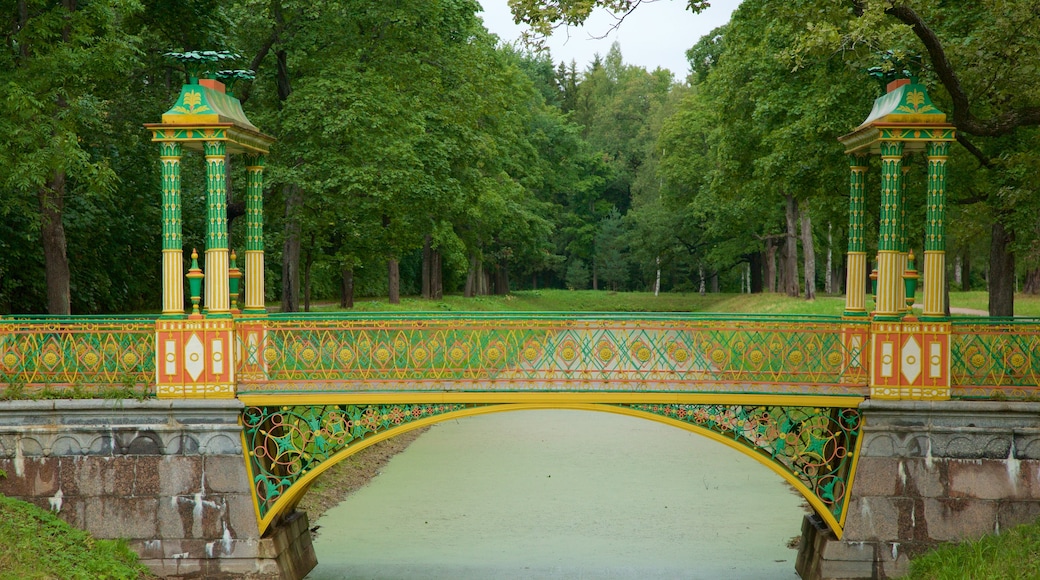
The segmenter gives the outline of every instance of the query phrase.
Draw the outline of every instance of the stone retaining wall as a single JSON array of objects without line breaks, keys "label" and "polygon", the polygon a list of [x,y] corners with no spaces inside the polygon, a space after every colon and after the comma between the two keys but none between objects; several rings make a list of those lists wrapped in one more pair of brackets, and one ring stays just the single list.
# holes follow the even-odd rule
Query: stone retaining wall
[{"label": "stone retaining wall", "polygon": [[945,542],[973,539],[1040,518],[1040,403],[950,401],[942,402],[906,402],[870,400],[861,404],[864,420],[863,443],[842,540],[836,540],[831,533],[807,519],[804,525],[797,569],[804,579],[894,578],[905,574],[910,559]]},{"label": "stone retaining wall", "polygon": [[100,538],[125,538],[148,566],[165,578],[213,578],[300,579],[316,564],[305,515],[299,514],[260,539],[238,421],[243,406],[236,400],[171,400],[165,401],[54,400],[0,402],[0,467],[9,476],[0,480],[0,493],[51,509],[69,523]]}]

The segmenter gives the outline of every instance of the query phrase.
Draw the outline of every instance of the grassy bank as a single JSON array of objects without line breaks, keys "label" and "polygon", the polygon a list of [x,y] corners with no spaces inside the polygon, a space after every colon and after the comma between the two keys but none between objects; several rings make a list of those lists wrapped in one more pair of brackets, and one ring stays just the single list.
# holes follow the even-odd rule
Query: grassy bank
[{"label": "grassy bank", "polygon": [[[439,301],[424,300],[416,297],[403,297],[399,305],[389,304],[385,298],[360,299],[355,303],[354,312],[440,312],[463,311],[575,311],[600,312],[607,311],[630,312],[724,312],[737,313],[841,315],[845,304],[844,295],[819,295],[813,302],[778,294],[730,294],[664,293],[657,296],[646,292],[575,291],[546,289],[540,290],[517,291],[505,296],[481,296],[466,298],[459,295],[450,295]],[[951,307],[983,311],[988,310],[988,295],[985,291],[951,292]],[[1017,294],[1015,300],[1015,316],[1040,316],[1040,296]],[[312,306],[312,312],[340,310],[337,304],[323,302]]]},{"label": "grassy bank", "polygon": [[120,541],[94,539],[87,533],[72,527],[49,512],[30,504],[0,495],[0,580],[134,580],[154,578],[138,561],[137,556]]},{"label": "grassy bank", "polygon": [[990,535],[977,540],[941,547],[912,561],[907,580],[1019,580],[1040,578],[1040,522],[1013,528],[998,535]]}]

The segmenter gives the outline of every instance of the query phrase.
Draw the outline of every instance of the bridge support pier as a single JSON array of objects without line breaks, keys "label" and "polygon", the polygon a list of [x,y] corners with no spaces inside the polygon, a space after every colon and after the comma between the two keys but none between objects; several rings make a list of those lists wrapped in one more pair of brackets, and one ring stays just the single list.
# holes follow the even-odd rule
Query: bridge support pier
[{"label": "bridge support pier", "polygon": [[860,406],[863,416],[863,442],[842,539],[806,518],[796,567],[804,580],[896,578],[906,573],[910,560],[942,543],[976,538],[1040,518],[1040,403],[953,401],[866,401]]},{"label": "bridge support pier", "polygon": [[261,537],[242,448],[241,403],[236,400],[194,400],[141,401],[82,400],[18,401],[0,403],[0,467],[9,477],[0,479],[0,493],[56,511],[61,518],[99,538],[124,538],[156,574],[166,578],[249,578],[255,580],[300,580],[316,563],[305,513],[293,513]]}]

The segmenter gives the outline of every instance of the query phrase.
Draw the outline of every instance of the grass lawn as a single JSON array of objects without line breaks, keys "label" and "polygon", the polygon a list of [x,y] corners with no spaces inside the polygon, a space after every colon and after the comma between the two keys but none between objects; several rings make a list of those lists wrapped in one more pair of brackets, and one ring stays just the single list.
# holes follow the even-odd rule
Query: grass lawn
[{"label": "grass lawn", "polygon": [[134,580],[154,578],[143,565],[139,564],[137,556],[120,541],[96,540],[87,533],[72,527],[49,512],[30,504],[0,495],[0,579],[37,580],[65,579],[76,580]]},{"label": "grass lawn", "polygon": [[1013,528],[998,535],[989,535],[977,540],[944,546],[912,560],[909,574],[904,578],[911,580],[1011,580],[1040,578],[1040,524],[1034,523]]},{"label": "grass lawn", "polygon": [[[383,298],[356,300],[354,312],[437,312],[498,311],[583,312],[716,312],[762,314],[814,314],[841,315],[844,305],[843,296],[821,296],[812,302],[776,294],[730,294],[662,293],[658,296],[643,292],[576,291],[550,290],[517,291],[505,296],[481,296],[466,298],[459,295],[450,295],[439,301],[424,300],[416,297],[402,297],[401,304],[391,305]],[[339,311],[338,304],[323,303],[311,309],[315,312]]]},{"label": "grass lawn", "polygon": [[[840,316],[844,308],[844,295],[819,295],[813,302],[778,294],[734,294],[662,293],[658,296],[645,292],[576,291],[548,289],[517,291],[505,296],[480,296],[466,299],[460,295],[450,295],[439,301],[424,300],[416,297],[403,297],[400,305],[390,305],[385,298],[367,298],[356,301],[353,311],[362,312],[534,311],[597,312],[715,312],[759,314],[815,314]],[[984,311],[988,310],[988,295],[985,291],[951,292],[951,306]],[[1017,294],[1015,300],[1015,316],[1040,316],[1040,296]],[[339,311],[338,304],[323,302],[311,308],[314,312]],[[872,302],[868,297],[868,308]]]}]

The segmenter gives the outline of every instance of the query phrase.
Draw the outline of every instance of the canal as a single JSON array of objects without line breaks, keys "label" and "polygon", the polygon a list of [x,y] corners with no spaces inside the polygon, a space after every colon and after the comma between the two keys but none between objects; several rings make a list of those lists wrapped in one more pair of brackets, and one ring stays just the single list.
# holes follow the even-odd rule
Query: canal
[{"label": "canal", "polygon": [[573,578],[794,579],[795,550],[786,546],[800,531],[805,502],[780,476],[744,454],[700,435],[644,419],[592,411],[538,410],[476,416],[435,425],[387,465],[380,475],[313,524],[320,526],[314,543],[319,563],[308,580],[437,578]]}]

